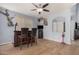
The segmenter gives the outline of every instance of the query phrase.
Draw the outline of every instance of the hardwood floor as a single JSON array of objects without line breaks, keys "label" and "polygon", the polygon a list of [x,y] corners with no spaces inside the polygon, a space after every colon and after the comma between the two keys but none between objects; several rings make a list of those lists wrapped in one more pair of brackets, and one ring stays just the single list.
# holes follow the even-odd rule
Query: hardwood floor
[{"label": "hardwood floor", "polygon": [[31,48],[31,45],[28,49],[26,45],[24,46],[23,47],[21,51],[20,48],[21,47],[15,47],[17,48],[13,47],[13,45],[12,44],[8,44],[3,46],[0,46],[0,54],[3,55],[78,55],[79,53],[79,46],[69,45],[64,45],[60,43],[52,41],[46,40],[39,40],[37,45],[34,44]]},{"label": "hardwood floor", "polygon": [[72,44],[78,46],[79,46],[79,39],[77,40],[72,41]]}]

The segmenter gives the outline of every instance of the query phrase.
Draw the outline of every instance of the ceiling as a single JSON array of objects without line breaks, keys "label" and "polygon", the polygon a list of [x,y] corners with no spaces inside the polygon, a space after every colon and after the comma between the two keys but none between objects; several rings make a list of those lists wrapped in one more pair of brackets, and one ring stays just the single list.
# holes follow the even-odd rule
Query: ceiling
[{"label": "ceiling", "polygon": [[[74,4],[72,3],[51,3],[45,8],[51,11],[49,12],[42,12],[42,14],[40,15],[36,12],[35,11],[31,11],[31,9],[37,8],[31,4],[33,3],[0,3],[0,6],[6,8],[10,10],[24,14],[33,16],[38,17],[42,16],[46,17],[52,13],[55,13],[64,11],[68,9],[68,8],[72,8],[70,7]],[[38,5],[38,3],[34,3],[37,5]],[[42,3],[42,5],[44,4],[46,3]]]}]

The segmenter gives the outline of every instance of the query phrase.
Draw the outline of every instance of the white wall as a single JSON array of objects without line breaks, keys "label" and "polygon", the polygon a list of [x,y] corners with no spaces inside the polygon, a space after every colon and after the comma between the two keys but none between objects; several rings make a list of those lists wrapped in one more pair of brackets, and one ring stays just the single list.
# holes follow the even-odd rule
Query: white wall
[{"label": "white wall", "polygon": [[62,42],[62,33],[57,33],[52,31],[52,23],[53,19],[57,17],[62,17],[60,16],[65,17],[65,22],[66,26],[65,24],[66,29],[64,30],[66,30],[65,35],[64,42],[68,44],[71,44],[70,37],[70,15],[71,17],[70,9],[64,11],[63,12],[52,14],[48,17],[48,26],[44,26],[44,38],[47,39],[59,42]]},{"label": "white wall", "polygon": [[[74,26],[73,28],[74,24],[74,21],[71,21],[71,17],[72,15],[71,8],[74,7],[72,6],[76,4],[60,4],[59,6],[54,8],[53,10],[53,14],[52,12],[50,16],[49,14],[48,21],[48,26],[44,26],[44,38],[47,39],[59,42],[63,41],[62,40],[62,33],[60,33],[52,32],[52,20],[57,17],[62,17],[60,16],[65,17],[65,35],[64,42],[68,44],[71,44],[71,40],[73,37],[73,35],[71,35],[75,32],[73,32]],[[76,11],[75,7],[74,10]],[[61,5],[61,6],[60,7],[60,5]],[[56,9],[57,9],[57,10],[56,11]],[[75,15],[75,14],[74,13],[74,15]],[[72,27],[72,28],[71,29],[71,27]]]},{"label": "white wall", "polygon": [[33,26],[33,20],[32,22],[33,19],[32,18],[22,14],[16,14],[16,15],[15,19],[18,24],[17,28],[15,29],[21,31],[21,28],[32,28]]},{"label": "white wall", "polygon": [[70,32],[71,34],[70,33],[71,39],[72,40],[74,40],[74,35],[75,25],[75,21],[73,19],[71,22]]},{"label": "white wall", "polygon": [[75,27],[75,23],[77,20],[77,6],[75,5],[73,5],[71,9],[71,15],[72,19],[71,17],[70,29],[70,39],[73,40],[74,40],[74,33]]},{"label": "white wall", "polygon": [[14,28],[15,27],[8,27],[7,25],[7,21],[5,16],[1,14],[0,15],[0,44],[3,44],[13,42],[14,36],[13,38],[14,34],[13,36],[14,32],[13,34]]}]

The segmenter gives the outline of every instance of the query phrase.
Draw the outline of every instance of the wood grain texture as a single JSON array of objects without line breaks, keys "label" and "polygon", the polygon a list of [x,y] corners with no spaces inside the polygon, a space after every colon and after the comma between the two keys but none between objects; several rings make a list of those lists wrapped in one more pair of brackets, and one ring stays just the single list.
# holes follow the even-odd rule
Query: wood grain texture
[{"label": "wood grain texture", "polygon": [[13,47],[13,45],[12,44],[8,44],[6,45],[0,46],[0,54],[5,55],[78,55],[79,53],[79,46],[71,45],[64,45],[60,43],[52,41],[46,40],[38,40],[38,44],[36,45],[34,44],[31,48],[31,45],[28,49],[26,45],[24,46],[23,47],[21,51],[20,48],[21,47]]}]

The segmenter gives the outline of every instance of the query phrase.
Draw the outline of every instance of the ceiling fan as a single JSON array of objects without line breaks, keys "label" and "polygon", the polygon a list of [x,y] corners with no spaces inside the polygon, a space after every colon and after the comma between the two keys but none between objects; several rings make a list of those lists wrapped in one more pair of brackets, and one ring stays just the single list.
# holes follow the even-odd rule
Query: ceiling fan
[{"label": "ceiling fan", "polygon": [[33,3],[32,3],[36,8],[37,9],[32,9],[32,11],[37,11],[39,15],[40,14],[41,14],[42,11],[48,12],[50,11],[44,8],[46,7],[50,4],[48,3],[47,3],[43,5],[41,4],[37,5]]}]

